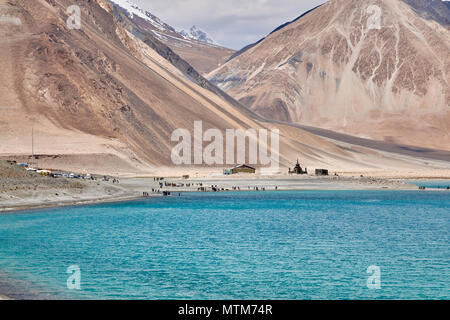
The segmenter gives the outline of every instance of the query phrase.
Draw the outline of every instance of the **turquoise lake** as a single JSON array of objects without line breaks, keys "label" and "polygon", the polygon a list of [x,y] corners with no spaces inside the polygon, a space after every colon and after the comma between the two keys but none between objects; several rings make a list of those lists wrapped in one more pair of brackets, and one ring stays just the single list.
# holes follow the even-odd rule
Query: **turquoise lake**
[{"label": "turquoise lake", "polygon": [[[0,293],[17,298],[44,299],[336,299],[450,299],[450,293],[450,191],[321,191],[210,193],[186,193],[179,197],[155,198],[140,201],[42,210],[0,215]],[[78,265],[81,271],[81,290],[68,290],[66,268]],[[368,289],[368,266],[378,266],[381,271],[381,290]]]},{"label": "turquoise lake", "polygon": [[429,189],[446,189],[444,190],[450,189],[450,180],[436,180],[416,181],[412,180],[408,182],[410,183],[419,186],[428,188]]}]

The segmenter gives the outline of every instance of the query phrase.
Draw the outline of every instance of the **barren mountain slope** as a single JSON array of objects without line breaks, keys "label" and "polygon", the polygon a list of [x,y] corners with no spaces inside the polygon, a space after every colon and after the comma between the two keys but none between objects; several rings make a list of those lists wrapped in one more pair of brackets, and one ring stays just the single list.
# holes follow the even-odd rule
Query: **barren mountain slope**
[{"label": "barren mountain slope", "polygon": [[2,153],[19,153],[30,152],[31,128],[34,126],[38,152],[55,154],[62,153],[115,153],[127,159],[140,159],[143,163],[170,165],[171,133],[177,128],[192,128],[194,120],[204,120],[206,125],[221,128],[242,125],[248,118],[242,121],[204,98],[197,90],[202,88],[191,88],[192,83],[154,51],[147,47],[149,56],[153,56],[156,62],[143,63],[143,57],[136,46],[137,40],[131,38],[111,14],[104,9],[108,4],[103,1],[94,2],[85,0],[76,2],[82,7],[82,30],[68,30],[66,23],[67,18],[66,9],[73,2],[64,0],[32,1],[19,0],[6,2],[1,0],[1,15],[10,19],[0,22],[0,47],[2,110],[0,117],[2,140],[0,147]]},{"label": "barren mountain slope", "polygon": [[[0,156],[23,159],[31,155],[31,128],[34,128],[35,151],[41,167],[115,174],[147,172],[163,166],[173,166],[170,156],[175,143],[170,141],[174,129],[185,128],[193,132],[194,121],[202,120],[205,129],[214,128],[221,130],[236,128],[279,128],[281,132],[280,150],[282,166],[291,166],[299,156],[309,168],[320,167],[336,169],[393,168],[448,167],[448,163],[414,158],[381,150],[371,150],[363,146],[353,146],[318,137],[300,129],[284,125],[259,122],[235,102],[199,76],[182,60],[156,39],[147,38],[145,43],[123,28],[113,15],[113,9],[107,1],[77,0],[82,10],[82,26],[80,30],[68,30],[66,8],[74,2],[66,0],[0,0],[0,97]],[[158,52],[169,53],[167,57],[161,56]]]},{"label": "barren mountain slope", "polygon": [[210,74],[210,80],[265,118],[311,125],[369,138],[425,147],[450,150],[450,34],[448,29],[435,21],[422,18],[406,2],[394,0],[332,0],[271,34],[255,46],[244,52]]}]

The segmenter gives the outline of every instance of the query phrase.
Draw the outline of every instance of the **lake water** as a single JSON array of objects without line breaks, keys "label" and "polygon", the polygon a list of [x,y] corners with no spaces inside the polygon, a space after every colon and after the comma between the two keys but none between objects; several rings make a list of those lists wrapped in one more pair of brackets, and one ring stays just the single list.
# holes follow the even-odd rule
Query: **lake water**
[{"label": "lake water", "polygon": [[422,187],[425,187],[429,189],[446,189],[450,188],[450,180],[427,180],[425,181],[409,181],[409,183]]},{"label": "lake water", "polygon": [[[300,191],[295,192],[224,193],[214,194],[191,193],[179,197],[157,198],[133,202],[41,210],[0,216],[0,292],[19,298],[92,299],[450,299],[450,258],[449,241],[450,219],[450,191]],[[79,266],[81,273],[81,290],[68,290],[66,268],[74,265]],[[381,290],[368,289],[368,266],[379,266]]]}]

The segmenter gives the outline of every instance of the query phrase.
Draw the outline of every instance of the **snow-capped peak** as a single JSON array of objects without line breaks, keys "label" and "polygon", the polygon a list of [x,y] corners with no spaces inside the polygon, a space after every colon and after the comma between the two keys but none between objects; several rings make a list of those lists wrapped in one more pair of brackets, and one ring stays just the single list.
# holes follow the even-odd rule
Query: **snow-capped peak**
[{"label": "snow-capped peak", "polygon": [[186,39],[192,39],[196,40],[210,44],[216,44],[214,40],[204,31],[200,29],[194,25],[190,29],[188,33],[184,30],[180,31],[180,34]]},{"label": "snow-capped peak", "polygon": [[[194,25],[194,26],[190,28],[189,32],[183,31],[177,32],[174,28],[160,20],[160,19],[149,12],[141,8],[131,0],[108,0],[116,5],[120,7],[127,12],[130,19],[132,19],[136,16],[141,18],[145,20],[151,24],[157,29],[163,33],[177,33],[181,37],[187,40],[194,40],[213,45],[217,45],[213,39],[205,32]],[[154,31],[155,34],[160,34],[156,31]]]},{"label": "snow-capped peak", "polygon": [[143,9],[142,9],[131,0],[108,0],[110,1],[128,12],[128,15],[132,20],[135,15],[147,21],[153,25],[153,26],[162,31],[176,31],[172,27],[161,21],[160,19],[149,12]]}]

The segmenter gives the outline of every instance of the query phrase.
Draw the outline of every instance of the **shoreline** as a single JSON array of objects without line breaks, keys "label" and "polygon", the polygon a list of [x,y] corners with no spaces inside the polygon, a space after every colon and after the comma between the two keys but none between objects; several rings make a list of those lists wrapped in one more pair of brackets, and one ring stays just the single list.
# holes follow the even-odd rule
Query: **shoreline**
[{"label": "shoreline", "polygon": [[[192,192],[213,192],[213,187],[217,188],[218,192],[244,192],[287,191],[316,191],[320,190],[335,191],[379,190],[404,191],[419,191],[418,186],[412,183],[417,181],[448,180],[450,185],[450,179],[446,178],[419,177],[419,174],[394,178],[385,176],[381,177],[353,172],[348,172],[344,175],[337,175],[320,177],[312,175],[295,176],[291,175],[258,175],[239,174],[230,176],[218,175],[207,175],[197,176],[186,179],[179,177],[166,177],[160,180],[150,177],[122,177],[120,183],[113,183],[101,181],[84,181],[69,179],[59,179],[41,178],[41,184],[45,187],[32,190],[7,191],[0,194],[0,210],[0,214],[17,213],[32,210],[91,205],[106,203],[115,203],[139,200],[161,196],[164,190],[173,194]],[[68,183],[83,184],[74,188],[59,189]],[[37,184],[35,178],[29,178],[32,184]]]},{"label": "shoreline", "polygon": [[[162,195],[154,194],[149,195],[151,196],[143,197],[134,196],[130,197],[120,197],[108,199],[67,201],[63,202],[38,205],[16,205],[18,206],[11,205],[7,208],[0,208],[0,216],[4,214],[14,214],[24,212],[44,209],[65,208],[83,206],[103,204],[110,204],[141,200],[153,198],[162,197]],[[181,190],[169,191],[172,193],[199,193],[208,194],[206,193],[218,194],[226,192],[231,193],[236,193],[249,192],[253,193],[268,192],[309,191],[412,191],[410,192],[418,191],[425,191],[421,190],[408,188],[402,189],[373,189],[368,188],[354,189],[281,189],[276,190],[257,191],[253,190],[232,190],[216,192],[208,191],[203,192],[190,190]],[[441,190],[427,189],[426,191],[445,191]]]},{"label": "shoreline", "polygon": [[[267,192],[306,191],[416,191],[420,191],[417,186],[407,183],[407,181],[397,182],[393,182],[388,179],[379,179],[371,184],[353,179],[349,178],[343,181],[337,181],[329,178],[323,179],[305,179],[301,180],[289,179],[285,180],[269,179],[264,180],[259,177],[254,179],[220,179],[220,177],[214,178],[210,178],[195,180],[170,180],[194,185],[200,183],[206,186],[219,184],[231,189],[230,185],[239,185],[241,190],[232,190],[228,189],[215,192],[211,190],[203,191],[199,191],[194,188],[178,187],[169,187],[161,189],[161,193],[151,193],[147,196],[143,196],[136,189],[136,185],[130,186],[137,180],[142,181],[138,184],[143,191],[142,185],[146,185],[148,190],[149,178],[125,179],[125,188],[128,192],[106,197],[52,201],[43,203],[24,203],[23,199],[0,208],[0,216],[4,214],[12,214],[35,210],[82,206],[143,200],[162,196],[162,191],[167,191],[173,194],[182,193],[217,193],[230,192],[234,193],[245,192],[250,192],[254,193]],[[271,182],[271,186],[265,186],[266,190],[255,190],[250,187],[242,187],[246,185],[264,186],[263,183]],[[289,181],[303,184],[289,186]],[[443,191],[436,189],[427,189],[427,191]],[[278,190],[273,186],[277,184]],[[427,181],[427,179],[421,179],[420,180]]]},{"label": "shoreline", "polygon": [[[143,197],[133,196],[127,196],[125,197],[121,196],[109,198],[80,200],[72,200],[56,202],[52,202],[45,204],[28,204],[26,205],[22,204],[14,205],[10,205],[4,208],[0,208],[0,216],[3,214],[20,213],[20,212],[36,210],[57,208],[74,207],[90,205],[102,204],[111,203],[118,203],[138,200],[143,199]],[[156,197],[158,195],[152,195],[146,198]]]}]

